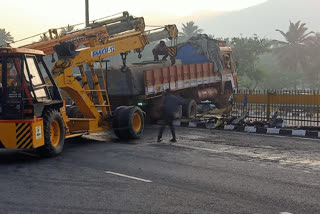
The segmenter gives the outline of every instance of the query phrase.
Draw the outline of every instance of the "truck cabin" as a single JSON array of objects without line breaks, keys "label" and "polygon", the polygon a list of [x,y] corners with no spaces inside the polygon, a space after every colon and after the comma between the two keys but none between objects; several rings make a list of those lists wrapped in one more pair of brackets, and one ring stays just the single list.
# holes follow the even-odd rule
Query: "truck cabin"
[{"label": "truck cabin", "polygon": [[22,48],[0,48],[0,119],[29,119],[35,117],[33,116],[41,117],[45,106],[54,104],[62,106],[62,99],[57,87],[54,82],[51,75],[42,58],[44,55],[42,51]]},{"label": "truck cabin", "polygon": [[235,72],[234,69],[232,53],[232,49],[229,47],[220,47],[221,56],[222,64],[224,70],[232,70],[232,72]]}]

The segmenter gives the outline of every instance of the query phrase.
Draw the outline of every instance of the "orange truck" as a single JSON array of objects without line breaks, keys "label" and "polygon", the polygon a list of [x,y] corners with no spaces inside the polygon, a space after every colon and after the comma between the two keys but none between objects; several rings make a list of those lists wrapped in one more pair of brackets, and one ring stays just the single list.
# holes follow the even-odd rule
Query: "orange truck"
[{"label": "orange truck", "polygon": [[[224,42],[218,41],[214,41],[217,50],[215,54],[217,57],[215,62],[209,59],[211,57],[204,54],[199,54],[199,48],[188,43],[180,45],[178,45],[177,54],[175,58],[176,63],[173,65],[168,61],[153,62],[155,61],[135,63],[129,66],[129,70],[125,72],[120,72],[120,67],[109,67],[106,73],[107,77],[108,92],[112,103],[119,105],[139,105],[147,114],[151,120],[155,120],[160,119],[160,108],[164,91],[169,90],[173,93],[188,100],[178,113],[176,117],[193,118],[196,114],[197,104],[207,100],[211,101],[219,108],[224,108],[229,104],[228,100],[233,90],[237,88],[237,75],[233,61],[232,53],[232,49],[226,46]],[[220,67],[215,65],[219,63]],[[212,42],[213,40],[206,38]]]}]

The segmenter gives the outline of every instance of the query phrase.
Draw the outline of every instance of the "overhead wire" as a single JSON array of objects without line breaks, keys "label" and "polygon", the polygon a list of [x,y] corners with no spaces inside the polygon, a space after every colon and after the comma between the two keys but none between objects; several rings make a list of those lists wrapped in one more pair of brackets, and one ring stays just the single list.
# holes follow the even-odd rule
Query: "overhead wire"
[{"label": "overhead wire", "polygon": [[[34,35],[11,42],[9,44],[15,43],[23,41],[39,36],[43,35],[49,32],[47,31]],[[83,22],[75,24],[72,25],[68,25],[63,27],[53,28],[51,29],[57,29],[61,30],[65,29],[69,27],[74,27],[86,24]],[[120,12],[112,15],[107,16],[97,19],[90,21],[90,23],[93,23],[100,20],[112,17],[123,13],[124,12]]]}]

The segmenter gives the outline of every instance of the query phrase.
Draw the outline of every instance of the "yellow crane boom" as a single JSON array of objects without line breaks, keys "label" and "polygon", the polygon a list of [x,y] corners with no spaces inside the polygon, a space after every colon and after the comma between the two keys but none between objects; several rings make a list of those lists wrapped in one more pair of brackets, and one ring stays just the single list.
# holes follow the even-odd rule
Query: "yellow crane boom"
[{"label": "yellow crane boom", "polygon": [[[47,55],[52,54],[55,52],[53,48],[56,45],[62,42],[73,42],[77,47],[81,45],[89,46],[91,40],[95,37],[96,43],[105,43],[107,39],[124,33],[125,34],[132,32],[138,32],[142,33],[145,29],[144,17],[134,17],[126,11],[124,11],[121,16],[113,18],[101,19],[92,21],[89,26],[83,29],[67,32],[65,28],[57,28],[49,29],[48,32],[38,34],[42,36],[43,40],[29,44],[21,46],[21,47],[25,48],[41,50]],[[23,39],[19,41],[23,41]]]},{"label": "yellow crane boom", "polygon": [[[148,42],[146,35],[142,34],[141,35],[135,34],[137,35],[124,36],[124,37],[111,40],[106,44],[94,46],[72,51],[65,54],[65,51],[72,49],[72,43],[66,43],[55,48],[60,59],[57,61],[52,70],[53,75],[58,87],[67,92],[83,115],[85,117],[81,119],[77,118],[72,119],[67,123],[67,127],[70,131],[66,135],[84,131],[93,132],[99,131],[104,129],[110,127],[110,123],[106,122],[105,119],[107,116],[111,116],[111,110],[107,92],[104,86],[104,91],[100,86],[97,75],[93,68],[93,62],[100,62],[105,58],[114,55],[121,54],[127,54],[128,52],[142,49]],[[85,64],[89,65],[95,89],[91,90],[83,85],[81,86],[79,82],[73,75],[72,70],[75,66],[80,68],[82,78],[82,82],[86,82],[87,78],[85,73],[83,71],[83,67]],[[98,99],[98,104],[94,104],[88,94],[88,92],[96,92]],[[98,113],[101,108],[102,114]]]}]

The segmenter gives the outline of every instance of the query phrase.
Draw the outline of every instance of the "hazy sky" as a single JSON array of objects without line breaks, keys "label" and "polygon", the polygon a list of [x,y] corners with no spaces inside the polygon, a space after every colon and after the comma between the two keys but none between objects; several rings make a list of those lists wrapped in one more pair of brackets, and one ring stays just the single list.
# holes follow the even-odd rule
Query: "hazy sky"
[{"label": "hazy sky", "polygon": [[[85,0],[12,0],[1,2],[0,24],[0,28],[4,28],[12,34],[16,40],[32,35],[46,31],[50,28],[54,28],[84,22],[84,8]],[[216,11],[225,11],[238,10],[265,2],[267,0],[198,0],[191,3],[193,1],[179,0],[163,0],[159,1],[141,0],[138,1],[130,0],[108,1],[104,0],[89,0],[90,8],[90,20],[99,18],[125,11],[136,16],[142,16],[146,15],[145,20],[146,24],[152,25],[161,23],[161,20],[166,20],[166,15],[174,15],[178,17],[189,16],[194,13]],[[164,25],[170,23],[162,23]]]}]

